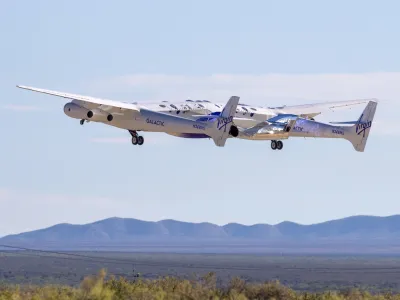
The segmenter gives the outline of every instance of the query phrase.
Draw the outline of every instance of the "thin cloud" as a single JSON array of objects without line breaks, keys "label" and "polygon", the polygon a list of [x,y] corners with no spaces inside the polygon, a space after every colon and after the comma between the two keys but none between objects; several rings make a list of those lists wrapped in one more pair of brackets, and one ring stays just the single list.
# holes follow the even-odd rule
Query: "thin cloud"
[{"label": "thin cloud", "polygon": [[130,142],[130,139],[126,137],[127,138],[117,137],[104,137],[100,138],[91,138],[90,141],[95,143],[99,143],[116,144],[125,144]]},{"label": "thin cloud", "polygon": [[3,109],[17,111],[21,112],[32,111],[43,111],[44,109],[40,107],[35,106],[23,105],[18,105],[10,104],[2,107]]},{"label": "thin cloud", "polygon": [[0,187],[0,202],[5,201],[9,198],[10,194],[10,190],[6,188]]},{"label": "thin cloud", "polygon": [[214,101],[224,101],[233,94],[241,96],[241,101],[247,103],[265,105],[306,103],[310,101],[315,101],[319,102],[335,100],[344,100],[366,98],[391,99],[393,103],[400,105],[400,85],[396,84],[400,81],[400,72],[379,72],[375,73],[345,74],[273,74],[255,75],[217,74],[206,76],[191,76],[156,74],[135,74],[106,79],[100,82],[94,83],[93,87],[98,91],[120,92],[120,88],[133,99],[136,91],[140,92],[141,98],[132,100],[182,100],[192,97],[191,99],[206,99]]},{"label": "thin cloud", "polygon": [[[43,192],[32,190],[20,190],[4,187],[0,187],[0,202],[5,209],[0,210],[0,218],[2,221],[2,226],[0,226],[0,236],[17,233],[24,232],[31,229],[38,229],[65,222],[80,223],[92,222],[98,219],[109,217],[110,211],[110,207],[114,206],[117,201],[121,204],[131,201],[128,199],[118,199],[90,195],[92,194],[80,195],[66,193],[66,194]],[[38,219],[36,215],[31,213],[39,207],[42,208],[43,217]],[[9,213],[12,211],[17,211],[18,207],[24,207],[24,210],[18,212],[18,218],[15,218],[15,214]],[[83,218],[81,214],[77,214],[77,210],[87,212],[91,213]],[[54,213],[57,211],[63,211],[65,216],[70,216],[68,220],[58,214]]]}]

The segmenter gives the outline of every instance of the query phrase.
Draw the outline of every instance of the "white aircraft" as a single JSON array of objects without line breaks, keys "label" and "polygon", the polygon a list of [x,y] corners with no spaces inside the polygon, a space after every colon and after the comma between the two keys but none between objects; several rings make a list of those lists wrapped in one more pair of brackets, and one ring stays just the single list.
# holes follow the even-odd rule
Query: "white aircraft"
[{"label": "white aircraft", "polygon": [[355,150],[359,152],[364,152],[366,144],[372,124],[373,119],[377,108],[377,100],[370,100],[363,112],[357,121],[343,122],[330,122],[331,124],[344,125],[353,125],[351,126],[337,126],[302,118],[297,115],[289,114],[282,114],[267,120],[249,128],[239,128],[239,133],[238,138],[252,140],[271,140],[271,148],[281,150],[283,147],[282,139],[287,139],[290,137],[302,137],[325,138],[342,138],[351,142]]},{"label": "white aircraft", "polygon": [[[279,126],[284,126],[285,131],[290,127],[288,118],[284,124],[276,121],[289,114],[294,115],[301,120],[310,120],[314,121],[314,117],[320,114],[322,110],[327,108],[332,109],[352,106],[368,102],[366,99],[277,107],[265,107],[236,103],[226,104],[229,109],[235,107],[231,113],[221,112],[223,104],[215,103],[205,100],[189,100],[178,102],[163,101],[158,103],[130,103],[97,98],[25,86],[16,86],[20,88],[37,92],[72,99],[64,107],[64,113],[71,118],[80,119],[80,124],[92,121],[128,130],[132,137],[132,145],[140,145],[144,144],[144,138],[136,133],[140,131],[163,132],[175,136],[185,138],[212,138],[216,144],[223,146],[228,137],[236,137],[244,139],[261,140],[271,140],[271,149],[282,149],[283,143],[275,140],[288,138],[290,132],[282,133]],[[209,128],[211,123],[229,133],[226,138],[214,136],[218,131]],[[269,135],[264,134],[269,131]],[[218,138],[222,139],[217,142]]]}]

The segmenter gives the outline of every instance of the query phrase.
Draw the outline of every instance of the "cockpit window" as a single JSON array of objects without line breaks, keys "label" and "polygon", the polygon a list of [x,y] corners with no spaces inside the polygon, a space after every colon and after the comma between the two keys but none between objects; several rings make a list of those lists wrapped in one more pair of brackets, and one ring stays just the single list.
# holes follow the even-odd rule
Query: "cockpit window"
[{"label": "cockpit window", "polygon": [[179,109],[173,104],[170,104],[171,107],[175,109]]},{"label": "cockpit window", "polygon": [[160,104],[159,106],[165,108],[166,106],[164,104]]}]

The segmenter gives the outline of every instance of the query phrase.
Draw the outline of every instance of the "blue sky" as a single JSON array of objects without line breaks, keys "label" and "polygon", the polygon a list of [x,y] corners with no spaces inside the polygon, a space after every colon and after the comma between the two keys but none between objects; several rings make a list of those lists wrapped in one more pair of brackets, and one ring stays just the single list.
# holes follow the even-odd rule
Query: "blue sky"
[{"label": "blue sky", "polygon": [[[114,216],[154,220],[168,218],[198,222],[205,221],[223,224],[230,222],[274,224],[286,220],[308,224],[358,214],[387,215],[400,213],[397,194],[400,138],[395,117],[400,106],[400,58],[400,21],[397,16],[400,6],[399,1],[337,1],[328,3],[319,1],[159,1],[24,1],[8,1],[1,5],[0,16],[1,55],[0,82],[0,97],[2,149],[0,180],[0,235],[40,228],[62,222],[83,223]],[[18,90],[15,84],[20,84],[127,101],[206,99],[224,101],[234,94],[241,96],[243,102],[268,105],[294,104],[375,97],[381,99],[365,153],[357,153],[347,141],[293,139],[285,142],[283,151],[271,152],[269,143],[229,140],[225,148],[217,148],[210,140],[198,141],[183,140],[162,134],[145,133],[145,144],[142,148],[130,145],[128,132],[98,124],[81,125],[63,114],[64,99]],[[356,110],[323,114],[325,119],[345,120],[358,117],[363,107]]]}]

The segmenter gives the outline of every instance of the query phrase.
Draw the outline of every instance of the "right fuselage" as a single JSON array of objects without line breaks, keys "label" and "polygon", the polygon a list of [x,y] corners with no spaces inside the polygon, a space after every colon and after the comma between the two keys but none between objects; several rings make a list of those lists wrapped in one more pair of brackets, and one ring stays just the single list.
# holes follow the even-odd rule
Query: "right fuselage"
[{"label": "right fuselage", "polygon": [[310,120],[304,119],[298,119],[289,134],[290,137],[302,137],[325,138],[345,138],[350,135],[349,128],[351,127],[336,126],[328,124]]},{"label": "right fuselage", "polygon": [[291,127],[289,124],[279,123],[266,124],[262,126],[255,126],[252,128],[242,129],[239,134],[238,138],[250,140],[278,140],[287,139],[291,137],[297,137],[328,138],[348,138],[351,134],[349,131],[349,127],[335,126],[311,120],[300,118],[299,117]]}]

